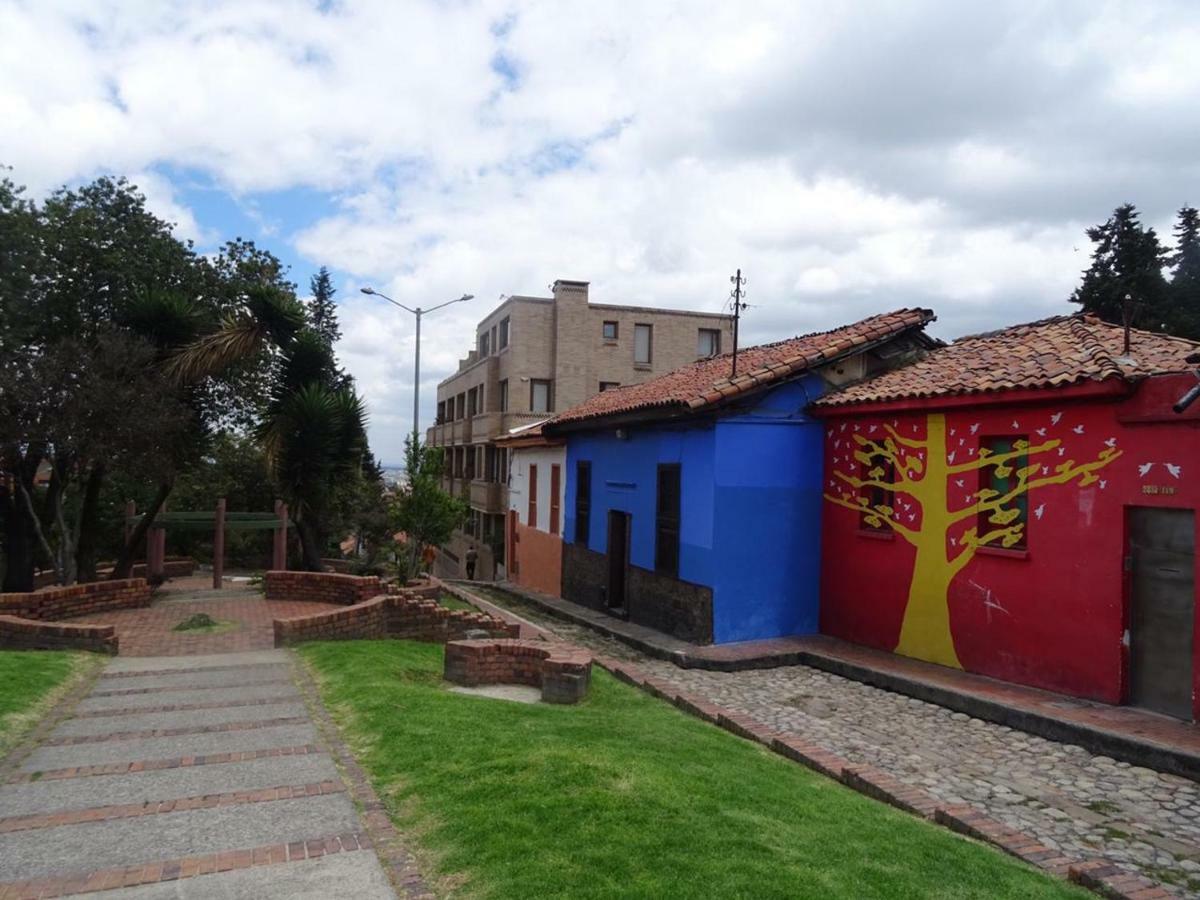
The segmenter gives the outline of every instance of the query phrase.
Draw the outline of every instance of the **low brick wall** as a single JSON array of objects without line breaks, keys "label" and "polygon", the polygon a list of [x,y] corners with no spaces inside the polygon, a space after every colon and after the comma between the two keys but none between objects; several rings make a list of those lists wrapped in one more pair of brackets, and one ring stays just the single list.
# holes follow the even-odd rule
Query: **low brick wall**
[{"label": "low brick wall", "polygon": [[87,625],[57,624],[0,614],[0,647],[7,649],[47,649],[51,650],[74,649],[113,654],[118,654],[118,638],[112,625]]},{"label": "low brick wall", "polygon": [[449,642],[445,647],[444,680],[466,686],[476,686],[486,684],[522,684],[541,687],[543,701],[555,703],[575,703],[584,698],[589,690],[592,656],[586,651],[575,647],[531,640],[502,639],[498,640],[466,640]]},{"label": "low brick wall", "polygon": [[301,617],[274,620],[274,646],[287,646],[311,640],[341,640],[382,638],[387,636],[387,603],[390,598],[383,594],[370,600],[340,609]]},{"label": "low brick wall", "polygon": [[273,570],[266,573],[264,579],[265,596],[267,600],[284,600],[327,603],[348,606],[360,603],[386,592],[379,578],[375,576],[354,576],[342,574]]},{"label": "low brick wall", "polygon": [[151,602],[151,588],[143,578],[132,578],[113,581],[102,581],[48,589],[32,593],[0,593],[0,614],[41,621],[56,621],[67,618],[111,610],[149,606]]},{"label": "low brick wall", "polygon": [[333,640],[386,637],[443,643],[481,630],[494,637],[516,636],[519,627],[487,614],[475,611],[446,609],[436,602],[441,587],[432,581],[419,581],[401,589],[385,588],[377,577],[357,577],[326,573],[288,572],[273,571],[266,574],[266,599],[317,602],[342,605],[345,609],[325,611],[308,616],[275,620],[275,646],[284,646],[311,640]]}]

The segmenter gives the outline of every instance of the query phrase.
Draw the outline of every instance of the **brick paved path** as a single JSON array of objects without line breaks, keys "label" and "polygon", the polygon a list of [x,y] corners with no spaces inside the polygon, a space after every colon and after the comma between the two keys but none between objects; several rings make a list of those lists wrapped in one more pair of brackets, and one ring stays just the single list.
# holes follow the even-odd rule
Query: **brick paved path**
[{"label": "brick paved path", "polygon": [[[521,605],[515,611],[565,639],[607,655],[636,662],[638,667],[718,704],[749,715],[781,731],[800,735],[851,761],[875,765],[904,783],[923,788],[947,804],[966,802],[1074,859],[1104,858],[1145,875],[1180,894],[1200,897],[1200,784],[1092,754],[1076,746],[1050,741],[802,665],[731,673],[678,668],[583,627],[566,623]],[[484,589],[488,599],[512,607],[509,595]]]},{"label": "brick paved path", "polygon": [[[291,604],[269,603],[243,590],[218,600],[170,599],[151,608],[95,618],[119,624],[122,650],[173,650],[190,656],[115,657],[86,695],[58,721],[45,723],[39,744],[0,763],[0,898],[49,896],[96,891],[102,900],[166,900],[170,898],[357,898],[379,900],[396,896],[353,801],[365,806],[371,836],[380,837],[378,804],[337,738],[315,726],[309,711],[313,692],[300,690],[292,654],[275,649],[197,655],[208,649],[239,649],[270,644],[270,617]],[[181,643],[169,626],[197,609],[244,624],[240,630]],[[389,867],[403,853],[385,839]],[[329,750],[352,771],[346,783]],[[423,885],[405,884],[406,896],[424,895]]]}]

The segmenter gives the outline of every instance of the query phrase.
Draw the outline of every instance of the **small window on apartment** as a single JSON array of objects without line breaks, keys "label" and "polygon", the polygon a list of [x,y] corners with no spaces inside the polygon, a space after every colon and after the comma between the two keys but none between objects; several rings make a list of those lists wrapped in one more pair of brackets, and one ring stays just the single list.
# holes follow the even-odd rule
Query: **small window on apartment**
[{"label": "small window on apartment", "polygon": [[599,391],[602,392],[620,387],[620,382],[606,381],[601,381],[599,384]]},{"label": "small window on apartment", "polygon": [[499,328],[498,349],[503,349],[507,347],[509,343],[509,334],[510,318],[506,317],[499,322]]},{"label": "small window on apartment", "polygon": [[439,401],[437,405],[437,424],[442,424],[445,420],[445,401]]},{"label": "small window on apartment", "polygon": [[509,383],[507,379],[499,381],[499,409],[502,413],[508,411],[509,405]]},{"label": "small window on apartment", "polygon": [[459,393],[456,398],[456,418],[460,419],[464,418],[465,412],[465,393]]},{"label": "small window on apartment", "polygon": [[679,566],[679,542],[681,498],[680,493],[680,477],[681,467],[677,464],[664,464],[657,467],[657,479],[656,536],[655,551],[655,570],[661,574],[677,577]]},{"label": "small window on apartment", "polygon": [[614,321],[603,321],[602,334],[604,340],[609,341],[614,341],[618,340],[618,322]]},{"label": "small window on apartment", "polygon": [[650,365],[652,360],[652,341],[653,326],[648,324],[635,324],[634,329],[634,363],[638,365]]},{"label": "small window on apartment", "polygon": [[467,393],[467,417],[474,417],[477,413],[477,392],[476,388],[472,388]]},{"label": "small window on apartment", "polygon": [[[867,507],[860,515],[860,530],[891,535],[892,531],[885,519],[891,516],[888,512],[880,513],[877,507],[884,507],[886,511],[894,508],[894,490],[876,485],[863,485],[860,495],[867,499]],[[860,465],[860,478],[866,481],[873,481],[890,485],[895,483],[894,465],[891,461],[875,458]]]},{"label": "small window on apartment", "polygon": [[498,351],[499,348],[497,342],[497,326],[493,325],[490,331],[490,345],[493,349]]},{"label": "small window on apartment", "polygon": [[586,546],[590,536],[591,477],[591,461],[578,461],[576,465],[575,522],[575,543]]},{"label": "small window on apartment", "polygon": [[[977,536],[981,538],[997,529],[1020,525],[1019,536],[1014,540],[994,540],[986,546],[1015,550],[1025,550],[1028,546],[1028,493],[1020,493],[998,510],[990,509],[980,512],[977,522]],[[1028,464],[1028,456],[1025,452],[1006,459],[999,465],[987,465],[979,470],[979,491],[994,491],[983,498],[994,500],[1005,496],[1016,488],[1019,471]],[[1028,437],[1020,435],[995,437],[984,437],[980,443],[981,449],[986,448],[992,457],[1013,452],[1028,446]]]},{"label": "small window on apartment", "polygon": [[486,357],[490,355],[491,345],[490,333],[486,331],[479,336],[479,353],[481,357]]},{"label": "small window on apartment", "polygon": [[551,382],[547,380],[541,380],[533,379],[531,383],[531,391],[530,408],[532,413],[548,413],[552,410],[551,389]]},{"label": "small window on apartment", "polygon": [[698,329],[698,335],[697,354],[698,358],[710,358],[720,355],[721,351],[721,332],[716,329],[702,329]]}]

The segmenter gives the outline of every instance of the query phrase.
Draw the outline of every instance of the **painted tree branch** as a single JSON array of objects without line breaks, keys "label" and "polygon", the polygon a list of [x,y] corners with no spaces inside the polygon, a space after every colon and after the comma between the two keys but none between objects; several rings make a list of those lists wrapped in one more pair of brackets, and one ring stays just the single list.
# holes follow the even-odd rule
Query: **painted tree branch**
[{"label": "painted tree branch", "polygon": [[913,483],[906,473],[910,469],[918,473],[923,472],[923,464],[919,458],[910,456],[902,458],[896,446],[889,440],[882,444],[860,435],[856,434],[853,439],[864,449],[854,452],[854,458],[868,466],[877,457],[882,457],[891,463],[895,482],[887,488],[894,489],[896,484],[908,485]]},{"label": "painted tree branch", "polygon": [[911,544],[916,545],[916,532],[892,518],[890,509],[885,515],[886,507],[878,507],[872,508],[864,503],[854,503],[827,493],[823,495],[825,499],[839,506],[861,513],[867,513],[873,515],[903,537]]},{"label": "painted tree branch", "polygon": [[1058,447],[1062,442],[1057,439],[1052,439],[1040,445],[1032,446],[1020,439],[1014,442],[1014,450],[994,454],[989,452],[986,447],[981,447],[976,458],[968,462],[949,466],[946,471],[952,475],[981,469],[987,466],[1001,466],[1012,460],[1047,452]]},{"label": "painted tree branch", "polygon": [[992,530],[981,537],[976,538],[976,528],[967,529],[960,540],[963,549],[949,564],[953,574],[957,574],[975,555],[978,549],[999,540],[1004,547],[1010,547],[1018,541],[1023,530],[1023,523],[1018,523],[1013,525]]},{"label": "painted tree branch", "polygon": [[924,450],[928,449],[928,443],[925,441],[903,437],[891,426],[886,424],[882,427],[888,432],[891,437],[901,445],[913,449]]}]

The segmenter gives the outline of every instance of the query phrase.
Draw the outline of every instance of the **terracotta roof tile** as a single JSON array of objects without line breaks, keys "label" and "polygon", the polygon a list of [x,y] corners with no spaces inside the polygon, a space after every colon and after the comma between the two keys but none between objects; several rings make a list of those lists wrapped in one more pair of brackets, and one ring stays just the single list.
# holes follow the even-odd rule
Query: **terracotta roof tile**
[{"label": "terracotta roof tile", "polygon": [[1114,378],[1131,379],[1194,369],[1184,359],[1200,347],[1197,343],[1167,335],[1133,330],[1129,358],[1123,358],[1123,328],[1084,314],[1056,317],[988,333],[964,337],[931,352],[924,360],[822,397],[816,405],[831,406],[1054,386]]},{"label": "terracotta roof tile", "polygon": [[555,425],[660,408],[673,408],[677,411],[694,411],[716,404],[745,392],[789,378],[847,351],[924,326],[935,318],[930,309],[908,308],[872,317],[828,332],[810,334],[775,343],[746,348],[738,352],[738,377],[730,380],[731,356],[727,354],[688,365],[643,383],[607,390],[553,418],[546,426],[552,431]]}]

